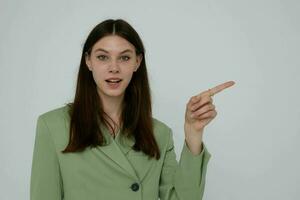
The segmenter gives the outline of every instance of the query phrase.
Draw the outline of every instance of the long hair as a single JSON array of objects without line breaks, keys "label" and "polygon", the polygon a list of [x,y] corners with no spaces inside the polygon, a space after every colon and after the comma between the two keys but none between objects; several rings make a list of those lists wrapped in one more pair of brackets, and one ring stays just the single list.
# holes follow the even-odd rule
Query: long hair
[{"label": "long hair", "polygon": [[151,157],[160,158],[159,148],[155,139],[153,131],[153,126],[150,89],[147,72],[145,58],[145,51],[143,43],[138,34],[130,24],[121,19],[114,20],[109,18],[95,26],[89,34],[84,44],[77,79],[76,91],[73,103],[68,103],[70,122],[69,142],[62,153],[83,151],[87,147],[94,147],[98,145],[103,146],[106,142],[100,127],[100,122],[106,126],[111,124],[107,120],[108,115],[104,112],[102,103],[97,90],[97,86],[93,78],[92,73],[88,68],[85,61],[85,57],[86,53],[90,54],[92,49],[93,45],[103,37],[110,35],[117,35],[125,39],[135,47],[136,53],[138,55],[142,54],[142,61],[137,71],[133,74],[132,78],[125,91],[122,107],[120,132],[126,137],[134,137],[135,141],[133,148],[134,150],[143,152]]}]

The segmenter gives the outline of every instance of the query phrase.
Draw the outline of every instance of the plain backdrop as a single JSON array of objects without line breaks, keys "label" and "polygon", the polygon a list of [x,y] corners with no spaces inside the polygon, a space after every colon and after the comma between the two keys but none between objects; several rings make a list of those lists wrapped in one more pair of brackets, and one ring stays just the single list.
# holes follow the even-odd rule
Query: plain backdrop
[{"label": "plain backdrop", "polygon": [[37,0],[0,0],[0,7],[0,135],[0,200],[29,200],[30,174],[37,116],[73,100],[79,63],[83,44],[88,34],[95,25],[108,18],[126,20],[136,29],[143,41],[146,49],[146,58],[153,100],[153,115],[171,127],[174,133],[175,147],[178,160],[182,148],[184,137],[183,127],[185,107],[190,97],[226,81],[235,80],[235,85],[214,96],[214,102],[218,115],[205,129],[203,140],[212,156],[207,171],[204,200],[300,200],[300,158],[299,154],[300,138],[299,52],[300,48],[300,3],[296,0],[224,0],[146,1],[136,0],[126,1],[100,0],[96,1],[64,0],[41,1]]}]

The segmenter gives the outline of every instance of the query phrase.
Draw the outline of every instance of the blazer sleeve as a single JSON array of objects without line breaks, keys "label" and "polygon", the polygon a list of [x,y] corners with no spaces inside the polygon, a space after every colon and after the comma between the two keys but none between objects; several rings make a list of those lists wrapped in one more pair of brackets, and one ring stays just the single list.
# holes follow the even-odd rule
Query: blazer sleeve
[{"label": "blazer sleeve", "polygon": [[48,128],[43,118],[39,116],[37,121],[34,147],[33,154],[31,173],[30,186],[30,200],[63,200],[63,189],[62,184],[59,164],[57,155],[55,149],[54,142],[51,136]]},{"label": "blazer sleeve", "polygon": [[185,140],[181,154],[179,163],[177,162],[175,153],[174,149],[174,145],[173,136],[171,128],[167,128],[169,129],[169,140],[164,161],[160,178],[159,193],[160,200],[202,200],[204,192],[205,184],[206,171],[208,162],[211,156],[211,154],[207,151],[206,146],[202,143],[203,147],[202,152],[197,155],[193,155],[189,149]]}]

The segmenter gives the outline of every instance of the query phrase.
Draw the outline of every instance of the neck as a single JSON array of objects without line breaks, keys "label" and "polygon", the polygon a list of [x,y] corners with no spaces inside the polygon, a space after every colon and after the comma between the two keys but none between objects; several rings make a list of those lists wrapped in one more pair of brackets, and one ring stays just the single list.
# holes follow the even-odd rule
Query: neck
[{"label": "neck", "polygon": [[119,122],[122,110],[122,104],[124,95],[116,97],[114,97],[102,95],[101,98],[102,103],[104,112],[110,117],[119,125]]}]

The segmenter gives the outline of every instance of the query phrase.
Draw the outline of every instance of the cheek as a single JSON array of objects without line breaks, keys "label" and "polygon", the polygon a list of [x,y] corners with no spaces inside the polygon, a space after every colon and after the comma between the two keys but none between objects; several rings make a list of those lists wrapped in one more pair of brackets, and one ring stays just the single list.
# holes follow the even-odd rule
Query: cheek
[{"label": "cheek", "polygon": [[131,70],[129,73],[128,71],[124,77],[125,78],[126,76],[126,82],[130,83],[129,82],[131,81],[133,74],[133,73]]},{"label": "cheek", "polygon": [[96,68],[96,70],[94,69],[92,73],[94,81],[95,81],[98,86],[101,85],[99,84],[105,80],[105,77],[102,75],[104,74],[101,70],[97,70]]}]

